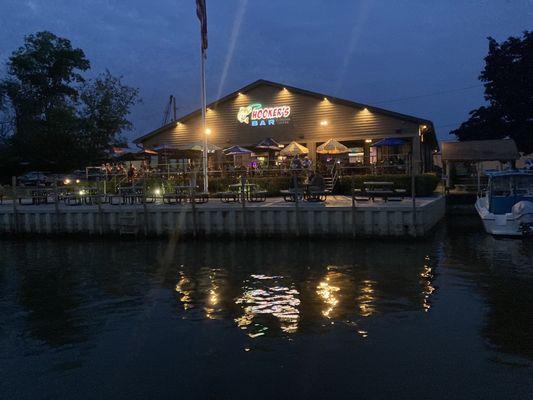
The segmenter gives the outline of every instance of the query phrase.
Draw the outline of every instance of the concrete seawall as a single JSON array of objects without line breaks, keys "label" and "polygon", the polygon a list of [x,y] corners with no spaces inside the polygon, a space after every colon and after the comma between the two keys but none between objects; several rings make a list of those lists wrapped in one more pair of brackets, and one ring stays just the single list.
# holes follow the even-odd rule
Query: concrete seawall
[{"label": "concrete seawall", "polygon": [[185,236],[263,236],[267,237],[284,236],[372,236],[395,237],[404,236],[423,237],[445,216],[445,197],[417,199],[416,212],[413,225],[413,210],[411,201],[357,204],[354,208],[348,198],[330,200],[325,204],[312,204],[302,203],[297,207],[293,204],[284,203],[280,200],[270,200],[266,203],[248,204],[244,207],[239,204],[223,204],[215,200],[203,205],[164,205],[160,204],[83,206],[28,205],[15,207],[11,204],[0,205],[0,235],[5,237],[14,234],[46,234],[135,235],[158,236],[178,235]]}]

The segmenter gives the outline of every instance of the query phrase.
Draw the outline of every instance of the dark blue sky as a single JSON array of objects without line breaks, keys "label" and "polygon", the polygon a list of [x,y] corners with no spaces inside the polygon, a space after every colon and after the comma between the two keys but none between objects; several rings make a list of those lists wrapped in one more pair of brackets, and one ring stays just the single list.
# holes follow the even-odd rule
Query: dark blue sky
[{"label": "dark blue sky", "polygon": [[[533,0],[304,0],[207,0],[209,28],[207,79],[208,100],[212,100],[260,78],[277,81],[310,90],[317,91],[433,120],[440,138],[448,139],[448,132],[467,117],[467,112],[483,103],[483,91],[477,79],[487,50],[487,35],[500,40],[533,28]],[[81,47],[91,61],[94,74],[107,68],[114,74],[123,75],[126,83],[139,88],[143,103],[135,107],[131,117],[136,127],[130,139],[159,126],[168,95],[176,94],[180,115],[199,107],[199,28],[193,0],[2,0],[0,7],[0,59],[3,63],[11,52],[23,43],[23,35],[40,30],[49,30],[72,41],[74,46]],[[432,93],[442,93],[434,96],[416,97]],[[410,97],[416,98],[398,101],[389,101]]]}]

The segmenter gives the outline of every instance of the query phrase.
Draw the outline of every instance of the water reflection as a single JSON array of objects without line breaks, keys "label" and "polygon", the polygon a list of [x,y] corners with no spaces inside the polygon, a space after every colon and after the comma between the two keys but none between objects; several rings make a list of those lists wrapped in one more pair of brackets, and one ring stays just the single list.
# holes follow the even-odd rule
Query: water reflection
[{"label": "water reflection", "polygon": [[180,295],[179,300],[183,306],[184,309],[187,310],[194,307],[192,300],[191,293],[193,289],[193,285],[190,279],[186,277],[184,273],[181,270],[179,273],[179,279],[175,287],[175,291]]},{"label": "water reflection", "polygon": [[[422,272],[420,274],[420,281],[422,288],[422,293],[423,297],[422,302],[422,306],[425,312],[429,311],[431,307],[431,303],[430,300],[432,295],[436,289],[432,284],[434,277],[433,273],[433,269],[429,264],[424,264]],[[429,262],[429,256],[426,257],[426,262]]]},{"label": "water reflection", "polygon": [[341,274],[336,271],[332,271],[330,267],[327,267],[328,271],[326,275],[322,281],[318,284],[316,294],[322,299],[325,304],[325,308],[321,312],[324,317],[328,318],[328,319],[332,317],[332,313],[334,309],[339,303],[339,295],[340,287],[335,285],[335,283],[338,279]]},{"label": "water reflection", "polygon": [[263,319],[268,319],[269,316],[275,317],[279,322],[281,330],[286,333],[293,333],[297,331],[299,318],[300,318],[298,308],[300,301],[298,297],[299,293],[291,283],[287,283],[283,276],[252,275],[244,282],[243,295],[235,300],[235,304],[242,305],[243,310],[243,314],[234,320],[240,328],[248,331],[249,337],[258,337],[264,335],[269,328],[267,324],[263,323]]},{"label": "water reflection", "polygon": [[[296,250],[302,257],[293,259],[287,254],[283,254],[285,246],[276,248],[278,255],[267,246],[259,251],[252,243],[246,249],[253,257],[244,266],[237,260],[223,258],[216,248],[202,252],[202,260],[192,260],[180,266],[173,285],[184,318],[224,319],[231,321],[253,339],[269,335],[302,333],[340,322],[356,328],[355,332],[362,337],[370,335],[366,320],[376,316],[398,312],[427,312],[431,306],[431,298],[435,292],[433,262],[427,255],[427,249],[396,247],[398,253],[410,252],[409,258],[397,257],[392,264],[389,258],[369,251],[360,250],[354,258],[348,247],[339,247],[334,258],[339,264],[330,264],[331,254],[300,244]],[[219,265],[215,268],[205,266],[215,262]],[[337,256],[344,253],[344,257]]]},{"label": "water reflection", "polygon": [[375,300],[374,295],[374,287],[375,282],[370,280],[363,280],[360,289],[360,293],[357,298],[357,302],[359,313],[362,317],[368,317],[375,313],[376,309],[374,303]]}]

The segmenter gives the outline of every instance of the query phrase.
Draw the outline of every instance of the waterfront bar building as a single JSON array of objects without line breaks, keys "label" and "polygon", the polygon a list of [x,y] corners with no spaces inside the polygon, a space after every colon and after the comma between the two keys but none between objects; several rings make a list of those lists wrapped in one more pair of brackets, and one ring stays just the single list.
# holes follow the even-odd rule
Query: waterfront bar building
[{"label": "waterfront bar building", "polygon": [[[251,148],[266,138],[271,138],[283,145],[295,141],[309,149],[309,157],[315,166],[318,156],[316,148],[329,139],[334,139],[351,149],[346,156],[347,162],[365,165],[382,162],[386,154],[397,153],[403,155],[412,154],[418,172],[431,171],[433,164],[433,153],[439,150],[432,121],[363,104],[264,80],[258,80],[208,105],[206,116],[209,143],[223,149],[236,145]],[[133,141],[145,149],[186,148],[193,143],[203,141],[201,110],[196,110]],[[373,147],[378,142],[386,139],[395,144],[394,148]]]}]

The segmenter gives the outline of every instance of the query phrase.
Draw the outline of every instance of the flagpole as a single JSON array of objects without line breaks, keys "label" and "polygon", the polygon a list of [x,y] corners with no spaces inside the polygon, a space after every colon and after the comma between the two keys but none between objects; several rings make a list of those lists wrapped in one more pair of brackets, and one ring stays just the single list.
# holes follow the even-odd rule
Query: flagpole
[{"label": "flagpole", "polygon": [[203,147],[203,164],[204,186],[204,192],[208,192],[208,149],[206,119],[206,95],[205,72],[205,51],[202,46],[201,53],[201,103],[202,121]]}]

